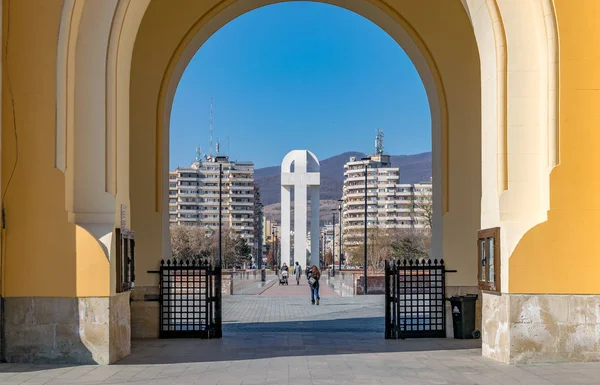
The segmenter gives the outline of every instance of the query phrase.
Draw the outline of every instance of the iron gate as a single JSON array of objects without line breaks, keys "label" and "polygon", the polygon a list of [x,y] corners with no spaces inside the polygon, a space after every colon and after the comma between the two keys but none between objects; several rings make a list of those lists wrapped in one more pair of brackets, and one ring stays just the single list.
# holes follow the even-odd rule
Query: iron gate
[{"label": "iron gate", "polygon": [[446,270],[443,260],[409,260],[385,262],[385,339],[422,338],[446,338],[445,321],[445,276]]},{"label": "iron gate", "polygon": [[222,338],[221,302],[221,267],[214,267],[206,261],[191,261],[161,260],[160,273],[160,305],[159,338]]}]

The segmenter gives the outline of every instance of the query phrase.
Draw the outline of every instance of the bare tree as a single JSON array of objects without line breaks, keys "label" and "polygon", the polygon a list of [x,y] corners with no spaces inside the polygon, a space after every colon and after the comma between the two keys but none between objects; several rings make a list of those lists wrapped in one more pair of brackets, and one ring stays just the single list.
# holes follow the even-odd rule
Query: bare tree
[{"label": "bare tree", "polygon": [[[395,259],[428,258],[431,239],[431,234],[428,230],[420,229],[399,229],[377,228],[369,228],[367,234],[367,266],[376,271],[383,269],[385,260]],[[346,255],[352,260],[353,264],[362,265],[364,253],[364,241],[359,243],[349,244],[345,246]]]},{"label": "bare tree", "polygon": [[[393,234],[389,229],[379,228],[369,228],[367,231],[367,266],[377,271],[382,269],[384,265],[384,260],[389,259],[392,254],[391,243],[393,239]],[[345,251],[348,256],[354,263],[363,264],[365,247],[364,241],[356,244],[347,245]]]},{"label": "bare tree", "polygon": [[422,191],[420,192],[416,192],[413,197],[413,214],[425,218],[425,225],[430,232],[433,227],[433,199],[431,191],[427,193]]},{"label": "bare tree", "polygon": [[325,254],[325,263],[327,266],[332,264],[333,256],[333,255],[331,251],[332,250],[328,250]]},{"label": "bare tree", "polygon": [[274,267],[275,265],[273,249],[272,245],[268,245],[268,250],[266,258],[266,262],[267,266],[269,266]]},{"label": "bare tree", "polygon": [[416,254],[424,253],[428,254],[431,244],[431,231],[428,229],[394,229],[392,239],[392,243],[397,245],[403,242],[408,242],[421,252]]},{"label": "bare tree", "polygon": [[[205,228],[198,226],[172,225],[170,229],[171,237],[171,245],[173,258],[180,260],[206,260],[214,264],[218,256],[218,243],[219,239],[217,231],[210,231]],[[248,245],[247,241],[237,234],[231,228],[223,228],[222,233],[222,257],[223,267],[229,267],[240,266],[251,259],[252,250]]]},{"label": "bare tree", "polygon": [[187,226],[175,225],[171,225],[170,229],[171,245],[171,249],[173,258],[180,259],[189,259],[191,256],[190,244],[189,239],[189,234]]}]

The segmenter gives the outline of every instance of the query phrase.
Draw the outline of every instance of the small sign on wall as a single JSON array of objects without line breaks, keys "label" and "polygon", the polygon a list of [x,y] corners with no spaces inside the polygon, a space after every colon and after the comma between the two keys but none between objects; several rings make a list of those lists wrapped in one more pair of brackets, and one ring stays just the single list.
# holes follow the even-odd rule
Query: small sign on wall
[{"label": "small sign on wall", "polygon": [[127,225],[127,205],[122,204],[121,207],[121,229],[125,230],[128,228]]}]

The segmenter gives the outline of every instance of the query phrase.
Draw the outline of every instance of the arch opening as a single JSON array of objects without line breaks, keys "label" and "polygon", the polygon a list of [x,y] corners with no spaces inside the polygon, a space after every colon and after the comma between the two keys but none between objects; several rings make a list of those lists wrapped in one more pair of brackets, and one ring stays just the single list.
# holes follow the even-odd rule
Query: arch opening
[{"label": "arch opening", "polygon": [[[480,76],[478,51],[469,18],[460,2],[445,3],[444,12],[452,17],[443,17],[444,11],[432,20],[425,7],[407,2],[397,9],[388,9],[383,3],[356,1],[329,1],[325,3],[352,11],[377,25],[395,40],[410,58],[423,82],[430,106],[432,133],[433,193],[434,209],[432,255],[442,257],[460,272],[449,277],[449,285],[457,291],[476,291],[475,251],[470,238],[480,228],[481,162]],[[146,258],[137,264],[142,273],[136,284],[145,287],[155,287],[156,277],[142,272],[155,268],[156,260],[170,255],[168,206],[169,130],[172,103],[178,83],[187,65],[200,46],[216,31],[233,19],[253,9],[280,2],[260,0],[216,5],[213,9],[189,3],[185,11],[171,8],[166,12],[167,2],[153,1],[145,12],[135,43],[131,69],[131,84],[130,157],[132,225],[144,224],[136,234],[148,241],[140,245]],[[440,40],[438,32],[441,23],[453,36]],[[171,26],[176,18],[179,24],[170,31],[154,28],[155,23]],[[143,180],[153,182],[154,190],[149,194],[148,188],[135,180]],[[456,56],[463,58],[463,66],[456,66]],[[147,111],[156,111],[156,115],[150,116]]]}]

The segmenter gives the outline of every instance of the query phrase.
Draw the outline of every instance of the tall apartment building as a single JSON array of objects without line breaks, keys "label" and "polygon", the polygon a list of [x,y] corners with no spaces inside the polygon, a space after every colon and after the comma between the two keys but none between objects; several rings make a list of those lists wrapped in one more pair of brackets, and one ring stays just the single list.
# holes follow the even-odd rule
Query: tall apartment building
[{"label": "tall apartment building", "polygon": [[432,186],[431,181],[418,184],[399,184],[400,171],[398,167],[392,167],[390,155],[377,154],[361,159],[352,158],[345,165],[343,192],[343,218],[344,244],[359,240],[363,236],[359,230],[364,229],[365,185],[365,169],[367,174],[367,228],[394,229],[414,229],[425,228],[429,226],[432,192]]},{"label": "tall apartment building", "polygon": [[260,242],[260,233],[255,230],[259,223],[255,217],[257,212],[261,212],[258,192],[255,188],[254,181],[254,166],[252,162],[239,162],[231,161],[225,156],[216,156],[203,161],[197,160],[188,168],[179,168],[169,173],[169,214],[170,223],[203,226],[217,230],[219,221],[219,164],[222,164],[223,171],[222,184],[222,222],[223,228],[229,227],[246,240],[253,250],[257,250],[257,242]]}]

